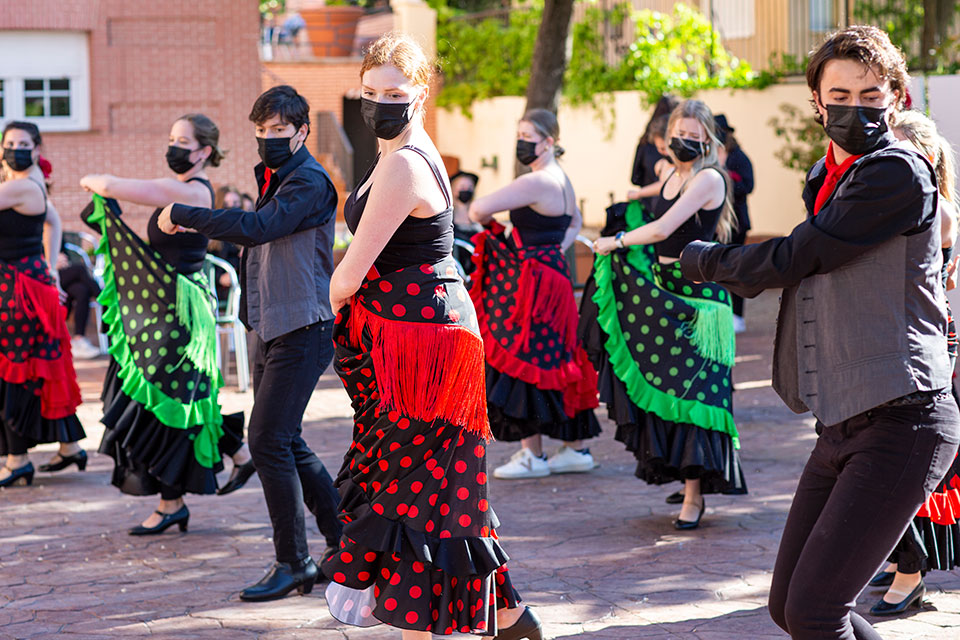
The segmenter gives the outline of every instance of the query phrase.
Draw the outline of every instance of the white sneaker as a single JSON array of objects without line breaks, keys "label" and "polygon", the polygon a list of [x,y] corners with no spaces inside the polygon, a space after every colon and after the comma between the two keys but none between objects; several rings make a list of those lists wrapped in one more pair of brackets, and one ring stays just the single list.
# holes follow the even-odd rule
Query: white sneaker
[{"label": "white sneaker", "polygon": [[93,345],[83,336],[74,336],[71,340],[71,350],[72,354],[75,359],[92,359],[101,355],[99,349]]},{"label": "white sneaker", "polygon": [[733,325],[735,334],[739,334],[745,332],[746,328],[745,322],[742,316],[734,315],[733,318]]},{"label": "white sneaker", "polygon": [[590,471],[597,466],[588,449],[581,452],[567,446],[563,444],[556,454],[550,457],[547,462],[551,473],[581,473]]},{"label": "white sneaker", "polygon": [[546,477],[550,475],[550,468],[545,457],[536,457],[528,448],[522,448],[511,457],[509,462],[495,469],[493,474],[495,478],[504,479],[517,479]]}]

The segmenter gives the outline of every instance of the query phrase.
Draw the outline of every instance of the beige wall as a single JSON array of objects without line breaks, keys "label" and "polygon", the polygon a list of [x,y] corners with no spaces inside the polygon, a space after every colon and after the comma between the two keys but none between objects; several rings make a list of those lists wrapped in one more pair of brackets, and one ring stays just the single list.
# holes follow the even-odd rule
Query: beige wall
[{"label": "beige wall", "polygon": [[[611,134],[609,123],[599,120],[593,108],[562,106],[560,110],[561,143],[567,152],[561,161],[577,191],[587,225],[597,227],[603,224],[605,208],[613,201],[623,200],[629,187],[632,164],[637,142],[646,124],[650,110],[642,105],[638,92],[614,93],[615,118]],[[772,235],[786,233],[804,218],[800,198],[802,173],[784,168],[773,155],[780,143],[767,123],[783,102],[804,106],[809,95],[805,84],[781,84],[759,91],[709,91],[700,96],[717,113],[725,113],[742,146],[753,162],[756,178],[756,189],[750,199],[753,234]],[[437,144],[442,153],[460,158],[462,168],[479,173],[478,195],[482,195],[506,184],[513,178],[516,122],[522,114],[524,99],[520,97],[503,97],[474,104],[472,121],[457,111],[437,110]],[[498,168],[481,168],[483,161],[489,164],[496,156]]]}]

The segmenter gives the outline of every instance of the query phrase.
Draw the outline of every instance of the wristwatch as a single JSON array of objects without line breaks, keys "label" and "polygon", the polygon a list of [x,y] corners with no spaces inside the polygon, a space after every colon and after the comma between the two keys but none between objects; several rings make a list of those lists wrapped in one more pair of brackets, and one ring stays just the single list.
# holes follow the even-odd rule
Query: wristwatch
[{"label": "wristwatch", "polygon": [[626,247],[623,241],[624,231],[618,231],[615,236],[615,243],[618,248],[623,249]]}]

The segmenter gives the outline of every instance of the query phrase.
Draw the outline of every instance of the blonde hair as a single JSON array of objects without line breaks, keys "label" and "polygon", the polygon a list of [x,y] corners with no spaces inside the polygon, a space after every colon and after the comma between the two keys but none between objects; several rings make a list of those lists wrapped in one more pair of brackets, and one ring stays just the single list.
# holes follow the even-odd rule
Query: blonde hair
[{"label": "blonde hair", "polygon": [[429,86],[434,73],[434,68],[421,46],[410,36],[400,32],[390,32],[381,36],[371,44],[364,56],[360,70],[361,80],[365,72],[373,68],[389,64],[395,67],[414,84],[420,86]]},{"label": "blonde hair", "polygon": [[[726,186],[723,207],[717,224],[716,235],[721,242],[728,242],[737,228],[738,224],[731,197],[732,190],[729,176],[719,160],[718,149],[721,144],[716,134],[714,117],[710,109],[704,102],[697,100],[685,100],[672,111],[667,126],[668,141],[677,122],[685,118],[692,118],[699,122],[706,134],[704,153],[694,161],[692,172],[681,191],[685,188],[700,171],[711,168],[717,170],[723,178]],[[678,160],[671,149],[669,154],[675,165]]]},{"label": "blonde hair", "polygon": [[929,159],[935,170],[940,195],[956,204],[956,177],[955,173],[956,161],[955,153],[950,143],[939,133],[935,123],[928,117],[916,110],[904,110],[893,114],[891,120],[891,127],[897,130],[905,137],[922,153]]}]

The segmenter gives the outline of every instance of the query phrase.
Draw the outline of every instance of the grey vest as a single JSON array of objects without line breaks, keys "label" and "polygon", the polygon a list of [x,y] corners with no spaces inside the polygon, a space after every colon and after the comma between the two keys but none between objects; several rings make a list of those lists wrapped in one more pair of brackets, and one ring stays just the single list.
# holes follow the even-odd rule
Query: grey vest
[{"label": "grey vest", "polygon": [[836,424],[891,400],[916,392],[942,389],[950,386],[951,374],[946,346],[946,303],[940,275],[942,260],[939,224],[934,224],[926,231],[913,235],[896,237],[828,273],[805,278],[797,286],[784,289],[778,321],[773,368],[773,387],[788,406],[797,413],[809,410],[825,425]]}]

